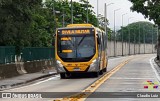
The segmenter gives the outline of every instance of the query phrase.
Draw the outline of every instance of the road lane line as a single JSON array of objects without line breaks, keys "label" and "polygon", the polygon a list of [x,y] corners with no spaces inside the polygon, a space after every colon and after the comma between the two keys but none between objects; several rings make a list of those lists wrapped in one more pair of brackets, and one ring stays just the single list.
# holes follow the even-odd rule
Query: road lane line
[{"label": "road lane line", "polygon": [[52,80],[54,80],[60,77],[58,76],[54,76],[56,77],[51,77],[45,80],[34,83],[35,84],[26,85],[19,87],[8,89],[3,91],[13,90],[16,89],[20,89],[33,86],[38,85],[45,82]]},{"label": "road lane line", "polygon": [[128,59],[125,61],[124,61],[118,65],[110,71],[109,72],[105,74],[93,83],[88,87],[81,92],[77,94],[69,96],[64,98],[53,100],[54,101],[83,101],[94,92],[95,92],[96,88],[97,89],[107,80],[115,73],[119,70],[131,60],[131,59],[132,58]]},{"label": "road lane line", "polygon": [[118,77],[120,78],[114,77],[110,77],[110,79],[117,79],[130,80],[130,79],[137,80],[141,79],[139,80],[144,79],[146,80],[147,79],[156,79],[154,78],[128,78],[120,77],[122,78]]},{"label": "road lane line", "polygon": [[[155,57],[152,57],[149,61],[152,68],[155,73],[158,80],[160,83],[160,77],[157,71],[154,66],[155,65],[157,66],[157,64],[154,63],[154,60]],[[154,64],[153,66],[153,62]]]},{"label": "road lane line", "polygon": [[[42,83],[48,82],[48,81],[52,80],[56,80],[56,79],[61,77],[59,75],[55,75],[55,77],[52,77],[45,80],[34,83],[33,84],[25,85],[18,87],[7,89],[3,91],[6,91],[11,90],[24,88],[33,86],[38,85]],[[108,60],[115,60],[123,58],[127,58],[125,57],[119,57],[117,58],[111,58]]]}]

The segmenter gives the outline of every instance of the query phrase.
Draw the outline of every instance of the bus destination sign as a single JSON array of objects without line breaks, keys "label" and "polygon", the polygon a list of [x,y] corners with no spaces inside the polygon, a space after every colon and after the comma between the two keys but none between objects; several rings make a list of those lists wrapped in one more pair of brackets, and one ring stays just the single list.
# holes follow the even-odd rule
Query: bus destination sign
[{"label": "bus destination sign", "polygon": [[90,30],[88,29],[82,29],[84,30],[80,29],[72,30],[74,29],[70,30],[66,29],[68,30],[62,30],[62,34],[90,34]]}]

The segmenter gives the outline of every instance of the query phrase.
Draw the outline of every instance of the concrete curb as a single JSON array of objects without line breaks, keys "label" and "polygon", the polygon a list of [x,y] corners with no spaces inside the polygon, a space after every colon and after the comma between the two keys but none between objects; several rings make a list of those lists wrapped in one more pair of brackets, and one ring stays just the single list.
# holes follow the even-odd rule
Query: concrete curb
[{"label": "concrete curb", "polygon": [[158,61],[156,57],[153,61],[156,62],[154,64],[154,68],[155,68],[159,76],[160,76],[160,64],[159,59]]},{"label": "concrete curb", "polygon": [[158,61],[156,57],[154,60],[156,64],[160,67],[160,62],[159,59]]},{"label": "concrete curb", "polygon": [[0,85],[0,91],[1,91],[14,88],[21,86],[24,86],[25,85],[33,82],[41,79],[45,79],[54,75],[57,75],[59,73],[51,73],[53,74],[48,74],[41,76],[28,80],[27,80],[23,82],[19,82],[14,84]]}]

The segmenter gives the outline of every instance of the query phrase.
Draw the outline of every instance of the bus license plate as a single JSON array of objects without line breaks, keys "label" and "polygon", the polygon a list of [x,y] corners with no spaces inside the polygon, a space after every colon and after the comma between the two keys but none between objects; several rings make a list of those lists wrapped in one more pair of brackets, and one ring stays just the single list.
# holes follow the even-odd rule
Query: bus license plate
[{"label": "bus license plate", "polygon": [[80,68],[76,67],[75,69],[74,67],[74,71],[80,71]]}]

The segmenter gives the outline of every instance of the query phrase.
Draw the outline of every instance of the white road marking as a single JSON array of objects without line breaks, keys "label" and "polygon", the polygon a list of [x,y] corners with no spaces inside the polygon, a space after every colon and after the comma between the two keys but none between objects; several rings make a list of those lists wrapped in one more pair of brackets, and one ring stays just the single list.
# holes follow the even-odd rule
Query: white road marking
[{"label": "white road marking", "polygon": [[41,84],[42,83],[52,80],[55,80],[59,78],[60,76],[59,75],[55,75],[55,77],[52,77],[42,81],[32,84],[20,87],[16,88],[8,89],[10,90],[19,89],[27,87],[29,87]]},{"label": "white road marking", "polygon": [[[60,75],[55,75],[55,77],[52,77],[48,79],[42,81],[32,84],[20,87],[16,88],[8,89],[10,90],[19,89],[32,86],[38,85],[45,82],[52,80],[56,80],[56,79],[60,78]],[[118,57],[116,58],[111,58],[107,60],[115,60],[125,58],[127,57]],[[6,91],[6,90],[5,89],[5,91]]]},{"label": "white road marking", "polygon": [[35,83],[29,86],[31,86],[37,85],[51,80],[57,79],[58,75],[57,77],[55,76],[56,77],[52,77],[48,79]]},{"label": "white road marking", "polygon": [[[158,73],[157,72],[157,71],[154,66],[155,65],[154,61],[152,60],[156,57],[152,57],[149,61],[152,68],[155,73],[158,80],[160,83],[160,77]],[[154,63],[154,65],[152,64]]]},{"label": "white road marking", "polygon": [[123,78],[125,77],[120,78],[114,77],[109,78],[112,79],[128,79],[126,80],[130,79],[128,80],[133,79],[146,79],[144,80],[149,79],[156,79],[154,78]]}]

